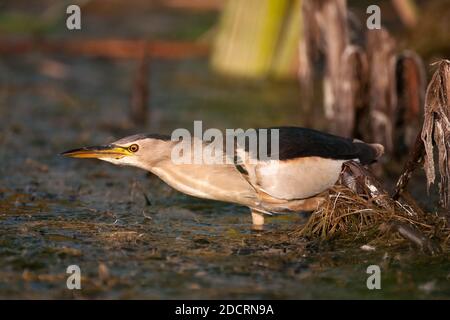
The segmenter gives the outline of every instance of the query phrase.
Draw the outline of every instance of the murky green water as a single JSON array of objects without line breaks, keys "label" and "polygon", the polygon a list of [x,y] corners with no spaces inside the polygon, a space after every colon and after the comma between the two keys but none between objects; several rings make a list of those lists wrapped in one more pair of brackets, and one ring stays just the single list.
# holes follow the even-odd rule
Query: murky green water
[{"label": "murky green water", "polygon": [[[0,62],[1,91],[0,97],[0,298],[237,298],[241,299],[258,298],[450,298],[450,260],[447,256],[429,257],[407,247],[399,251],[380,249],[368,253],[359,249],[360,243],[344,245],[313,243],[291,236],[290,232],[306,220],[305,216],[293,215],[268,218],[268,228],[262,232],[250,231],[251,220],[247,209],[234,205],[196,199],[180,194],[140,169],[117,167],[95,160],[83,161],[59,157],[58,153],[69,148],[112,141],[119,137],[138,132],[169,132],[178,127],[192,128],[193,120],[203,120],[205,129],[211,127],[226,128],[316,124],[317,129],[324,127],[317,118],[305,118],[296,84],[262,82],[250,83],[221,79],[209,73],[206,62],[198,60],[175,62],[154,61],[151,68],[151,93],[152,107],[150,124],[145,128],[136,128],[127,123],[127,109],[133,64],[77,58],[56,58],[67,67],[68,75],[64,80],[51,79],[39,73],[42,56],[33,55],[19,60],[10,59]],[[66,268],[72,264],[80,265],[82,275],[82,290],[69,291],[66,287]],[[382,272],[382,290],[368,290],[366,268],[373,264],[379,265]],[[153,202],[151,206],[146,205],[144,194]]]}]

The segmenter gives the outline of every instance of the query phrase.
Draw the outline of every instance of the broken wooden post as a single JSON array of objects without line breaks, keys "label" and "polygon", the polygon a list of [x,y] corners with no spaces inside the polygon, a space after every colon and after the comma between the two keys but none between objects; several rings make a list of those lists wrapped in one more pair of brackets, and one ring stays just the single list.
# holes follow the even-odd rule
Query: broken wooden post
[{"label": "broken wooden post", "polygon": [[394,54],[395,46],[395,41],[384,28],[379,30],[370,30],[367,34],[367,51],[369,62],[370,75],[369,78],[369,98],[371,129],[371,141],[384,145],[386,149],[386,153],[391,154],[394,148],[393,141],[393,120],[395,117],[395,82],[394,84],[395,58]]},{"label": "broken wooden post", "polygon": [[302,101],[305,110],[310,110],[314,94],[313,95],[314,87],[313,83],[314,73],[314,63],[317,59],[319,51],[320,31],[317,25],[314,12],[318,3],[310,0],[304,0],[301,4],[301,34],[299,42],[299,54],[298,58],[299,62],[297,75],[302,95]]},{"label": "broken wooden post", "polygon": [[[349,14],[346,5],[346,1],[340,0],[325,0],[321,1],[305,0],[302,5],[303,21],[303,36],[300,44],[299,67],[299,77],[303,93],[307,95],[305,101],[310,101],[313,89],[313,63],[321,53],[325,59],[325,68],[323,80],[323,101],[325,116],[329,122],[329,131],[335,134],[350,137],[358,136],[362,138],[383,144],[390,153],[393,149],[393,130],[395,110],[395,59],[395,42],[386,30],[372,30],[366,34],[368,39],[366,48],[351,43],[356,39],[351,39],[350,34]],[[365,128],[355,126],[361,122],[365,122]],[[370,117],[363,116],[368,111],[370,103]]]},{"label": "broken wooden post", "polygon": [[399,160],[414,147],[415,139],[418,129],[421,125],[422,119],[424,98],[425,94],[426,78],[425,70],[422,59],[414,52],[407,50],[397,56],[395,69],[396,87],[396,95],[397,115],[394,128],[394,156]]},{"label": "broken wooden post", "polygon": [[[341,57],[349,42],[347,19],[346,0],[325,0],[321,1],[305,0],[302,4],[302,28],[303,34],[299,49],[299,78],[303,94],[307,105],[311,103],[313,87],[313,62],[318,55],[319,51],[325,56],[325,68],[323,84],[325,117],[332,123],[339,112],[337,106],[340,76]],[[334,133],[341,128],[330,128]]]},{"label": "broken wooden post", "polygon": [[368,64],[366,54],[361,47],[353,45],[348,45],[344,51],[341,57],[339,78],[337,86],[337,98],[335,106],[335,115],[330,127],[331,131],[339,135],[347,137],[354,137],[359,116],[367,104],[367,93]]},{"label": "broken wooden post", "polygon": [[339,82],[342,55],[349,42],[347,23],[347,13],[345,0],[328,0],[323,2],[322,6],[318,12],[316,12],[318,24],[320,28],[326,47],[325,52],[326,66],[323,84],[325,116],[328,120],[333,120],[338,113],[337,106]]}]

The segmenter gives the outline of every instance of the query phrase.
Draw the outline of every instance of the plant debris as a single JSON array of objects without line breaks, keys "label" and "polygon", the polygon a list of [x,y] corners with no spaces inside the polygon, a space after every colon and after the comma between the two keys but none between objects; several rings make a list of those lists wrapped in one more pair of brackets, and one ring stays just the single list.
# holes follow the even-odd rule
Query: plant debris
[{"label": "plant debris", "polygon": [[424,167],[427,179],[428,189],[435,180],[434,153],[433,154],[434,144],[437,146],[439,158],[438,165],[439,163],[440,182],[439,187],[442,207],[448,208],[450,200],[449,195],[450,179],[449,181],[450,171],[450,161],[448,155],[450,147],[449,134],[450,136],[450,102],[449,98],[450,92],[450,60],[443,60],[438,63],[438,70],[435,72],[426,92],[424,123],[421,135],[425,148],[425,160]]},{"label": "plant debris", "polygon": [[313,213],[308,222],[296,233],[300,236],[315,237],[322,239],[328,239],[345,236],[363,239],[371,244],[376,244],[388,243],[392,240],[397,243],[407,240],[418,246],[426,252],[433,254],[449,248],[450,232],[449,220],[444,216],[424,212],[406,190],[407,185],[412,174],[422,163],[426,174],[428,189],[435,180],[435,166],[433,149],[437,145],[438,153],[438,165],[440,177],[440,205],[447,209],[450,201],[449,191],[450,183],[450,162],[449,157],[450,143],[447,139],[450,135],[450,104],[449,100],[450,88],[450,61],[443,60],[438,63],[438,67],[426,91],[424,119],[423,127],[417,136],[414,146],[399,178],[392,196],[384,189],[381,183],[369,170],[355,162],[348,162],[344,166],[339,183],[330,191],[328,197]]},{"label": "plant debris", "polygon": [[[294,233],[294,235],[311,238],[318,238],[322,240],[341,239],[364,240],[367,245],[378,247],[384,244],[389,245],[397,245],[404,244],[408,241],[413,243],[427,253],[435,254],[449,249],[450,227],[446,219],[435,214],[426,214],[416,208],[416,204],[403,200],[393,200],[385,190],[379,188],[373,181],[374,177],[369,175],[364,178],[365,187],[361,189],[361,182],[356,180],[364,175],[355,178],[353,187],[346,186],[348,177],[344,176],[349,172],[345,168],[341,177],[341,182],[331,189],[327,198],[312,214],[307,223]],[[352,169],[362,169],[357,163],[351,163]]]}]

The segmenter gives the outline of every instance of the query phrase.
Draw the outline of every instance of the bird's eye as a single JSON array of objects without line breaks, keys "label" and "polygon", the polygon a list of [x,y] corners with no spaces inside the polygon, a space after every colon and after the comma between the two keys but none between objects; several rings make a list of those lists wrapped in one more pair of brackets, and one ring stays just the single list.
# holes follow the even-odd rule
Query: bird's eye
[{"label": "bird's eye", "polygon": [[139,150],[139,146],[137,144],[133,144],[129,146],[128,149],[130,152],[134,152],[133,153],[138,151]]}]

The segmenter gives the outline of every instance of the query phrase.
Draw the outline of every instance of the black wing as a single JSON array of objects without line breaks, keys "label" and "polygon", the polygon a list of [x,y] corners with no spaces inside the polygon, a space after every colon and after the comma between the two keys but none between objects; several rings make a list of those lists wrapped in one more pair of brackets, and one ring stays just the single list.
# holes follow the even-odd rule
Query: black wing
[{"label": "black wing", "polygon": [[[267,130],[267,155],[272,158],[276,156],[271,149],[271,129],[278,129],[279,141],[278,160],[287,160],[296,158],[317,156],[322,158],[342,160],[359,159],[361,164],[370,164],[376,161],[383,151],[383,146],[375,144],[368,144],[363,142],[337,136],[311,129],[298,127],[274,127],[265,129],[257,129],[259,134],[261,130]],[[246,140],[245,151],[249,152],[249,145]],[[252,155],[259,157],[259,150],[257,155]]]}]

